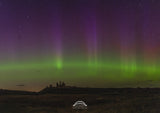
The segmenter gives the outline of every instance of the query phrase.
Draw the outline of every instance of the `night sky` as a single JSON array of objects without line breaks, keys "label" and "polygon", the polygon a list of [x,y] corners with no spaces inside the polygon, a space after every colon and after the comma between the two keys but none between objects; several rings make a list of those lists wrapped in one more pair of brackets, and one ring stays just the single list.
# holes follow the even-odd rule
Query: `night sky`
[{"label": "night sky", "polygon": [[[34,91],[39,90],[49,84],[54,84],[58,81],[63,81],[70,85],[89,87],[159,87],[160,77],[160,0],[0,0],[0,88],[9,89],[30,90]],[[17,84],[24,84],[24,87],[18,87]]]}]

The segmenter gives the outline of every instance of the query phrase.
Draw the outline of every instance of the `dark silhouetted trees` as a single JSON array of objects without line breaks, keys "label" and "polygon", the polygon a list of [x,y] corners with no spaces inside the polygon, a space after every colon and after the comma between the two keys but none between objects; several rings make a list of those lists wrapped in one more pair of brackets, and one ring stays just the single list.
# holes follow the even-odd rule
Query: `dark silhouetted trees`
[{"label": "dark silhouetted trees", "polygon": [[67,85],[65,83],[60,81],[59,84],[57,81],[56,86],[57,87],[65,87]]}]

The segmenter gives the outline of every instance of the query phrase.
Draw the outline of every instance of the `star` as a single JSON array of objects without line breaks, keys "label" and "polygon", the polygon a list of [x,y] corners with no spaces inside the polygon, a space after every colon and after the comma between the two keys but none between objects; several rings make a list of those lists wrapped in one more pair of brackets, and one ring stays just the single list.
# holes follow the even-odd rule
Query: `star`
[{"label": "star", "polygon": [[30,19],[30,16],[28,15],[25,17],[28,19]]}]

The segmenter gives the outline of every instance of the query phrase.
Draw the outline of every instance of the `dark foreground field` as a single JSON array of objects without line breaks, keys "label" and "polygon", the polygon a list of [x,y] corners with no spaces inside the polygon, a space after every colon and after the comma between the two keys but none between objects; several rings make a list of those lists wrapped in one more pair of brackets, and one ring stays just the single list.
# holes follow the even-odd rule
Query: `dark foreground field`
[{"label": "dark foreground field", "polygon": [[[147,89],[143,91],[144,90],[138,89],[140,90],[129,90],[125,92],[116,92],[116,90],[113,94],[112,92],[107,93],[95,94],[51,94],[31,95],[1,95],[0,98],[0,113],[160,113],[160,96],[159,89],[156,93],[156,91],[149,91]],[[76,100],[81,100],[85,101],[88,106],[88,109],[86,110],[77,111],[72,109],[72,106]]]}]

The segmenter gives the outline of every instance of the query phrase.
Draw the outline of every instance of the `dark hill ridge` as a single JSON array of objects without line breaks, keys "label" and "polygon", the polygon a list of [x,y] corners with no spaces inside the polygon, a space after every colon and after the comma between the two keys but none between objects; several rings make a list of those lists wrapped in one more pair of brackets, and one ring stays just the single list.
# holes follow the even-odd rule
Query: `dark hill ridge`
[{"label": "dark hill ridge", "polygon": [[26,91],[14,90],[10,90],[4,89],[0,89],[0,95],[31,95],[38,94],[35,92]]},{"label": "dark hill ridge", "polygon": [[121,94],[123,95],[128,94],[126,95],[141,94],[145,95],[150,94],[160,94],[160,88],[93,88],[77,87],[66,86],[64,87],[47,87],[38,92],[22,91],[18,90],[14,90],[0,89],[0,95],[32,95],[49,94],[99,94],[116,95],[121,95]]},{"label": "dark hill ridge", "polygon": [[54,94],[92,94],[101,93],[110,92],[109,89],[103,88],[89,88],[75,87],[61,87],[63,88],[51,87],[50,88],[48,87],[46,88],[45,88],[38,93],[43,94],[47,93]]},{"label": "dark hill ridge", "polygon": [[104,93],[108,95],[117,95],[124,94],[122,95],[127,94],[149,94],[160,93],[160,88],[139,88],[141,87],[133,88],[92,88],[84,87],[68,86],[64,83],[66,82],[58,81],[60,82],[57,82],[55,87],[51,86],[53,85],[51,84],[45,88],[38,92],[38,94],[104,94]]},{"label": "dark hill ridge", "polygon": [[104,93],[109,95],[113,95],[128,94],[126,95],[131,94],[155,94],[160,93],[160,88],[90,88],[74,87],[63,87],[59,88],[55,87],[47,87],[45,88],[38,93],[41,94],[104,94]]}]

